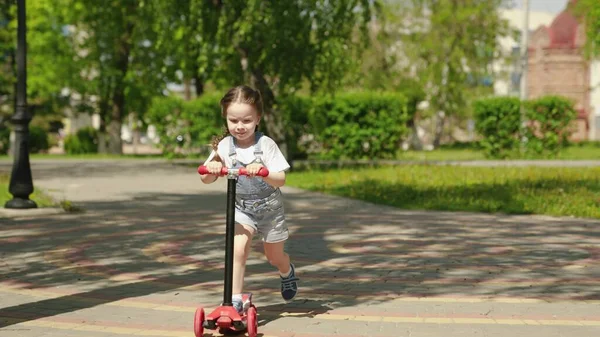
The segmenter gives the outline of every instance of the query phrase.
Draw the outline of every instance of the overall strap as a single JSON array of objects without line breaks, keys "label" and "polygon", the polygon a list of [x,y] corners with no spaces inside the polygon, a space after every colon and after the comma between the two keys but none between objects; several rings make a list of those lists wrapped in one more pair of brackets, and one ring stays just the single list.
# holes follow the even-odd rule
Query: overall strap
[{"label": "overall strap", "polygon": [[236,154],[236,148],[234,142],[234,137],[230,135],[229,137],[228,135],[229,141],[229,156],[232,162],[232,167],[234,167],[237,165]]},{"label": "overall strap", "polygon": [[264,134],[260,132],[256,132],[255,135],[255,141],[254,154],[257,163],[263,163],[262,158],[263,153],[261,148],[261,144],[260,140],[263,135]]}]

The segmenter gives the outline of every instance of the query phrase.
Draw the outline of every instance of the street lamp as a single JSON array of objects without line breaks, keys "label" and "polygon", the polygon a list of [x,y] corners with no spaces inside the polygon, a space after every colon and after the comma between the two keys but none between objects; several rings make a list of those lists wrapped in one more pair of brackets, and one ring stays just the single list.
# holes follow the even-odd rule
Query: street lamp
[{"label": "street lamp", "polygon": [[29,159],[29,123],[32,118],[27,106],[26,79],[26,17],[25,0],[17,0],[17,20],[18,24],[17,33],[17,77],[15,114],[12,118],[15,132],[14,153],[13,166],[9,188],[9,192],[13,195],[13,199],[6,202],[5,208],[22,209],[36,208],[37,206],[35,202],[29,199],[29,195],[33,192],[33,186],[31,170]]}]

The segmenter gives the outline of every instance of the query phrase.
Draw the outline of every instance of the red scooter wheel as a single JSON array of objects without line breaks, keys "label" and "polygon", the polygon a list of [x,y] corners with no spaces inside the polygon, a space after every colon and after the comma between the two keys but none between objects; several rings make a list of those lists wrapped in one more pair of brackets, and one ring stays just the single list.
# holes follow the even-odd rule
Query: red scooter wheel
[{"label": "red scooter wheel", "polygon": [[256,307],[252,306],[248,309],[247,314],[247,327],[248,337],[257,337],[258,332],[258,328],[257,315]]},{"label": "red scooter wheel", "polygon": [[203,325],[205,318],[205,314],[203,308],[198,308],[195,313],[194,322],[194,332],[196,337],[203,337],[204,326]]}]

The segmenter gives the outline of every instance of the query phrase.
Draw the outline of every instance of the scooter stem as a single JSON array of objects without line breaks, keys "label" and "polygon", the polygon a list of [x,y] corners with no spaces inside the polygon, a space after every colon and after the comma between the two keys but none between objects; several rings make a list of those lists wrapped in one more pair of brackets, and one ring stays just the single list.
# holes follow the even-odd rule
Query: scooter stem
[{"label": "scooter stem", "polygon": [[235,230],[235,209],[236,183],[237,179],[234,177],[228,177],[227,198],[226,223],[226,235],[225,258],[224,292],[223,303],[224,306],[232,306],[233,267],[233,257]]}]

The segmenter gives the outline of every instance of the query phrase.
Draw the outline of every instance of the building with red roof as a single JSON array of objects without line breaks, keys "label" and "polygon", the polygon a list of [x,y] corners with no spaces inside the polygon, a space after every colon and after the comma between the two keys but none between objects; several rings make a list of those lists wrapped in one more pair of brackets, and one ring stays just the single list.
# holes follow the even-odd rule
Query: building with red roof
[{"label": "building with red roof", "polygon": [[530,37],[528,47],[527,90],[528,98],[536,98],[542,96],[554,94],[564,96],[572,99],[578,112],[575,131],[572,137],[573,140],[585,140],[598,139],[596,122],[600,119],[600,106],[595,106],[600,99],[600,90],[595,88],[600,80],[598,63],[587,60],[583,53],[583,47],[585,43],[585,28],[573,13],[573,7],[577,0],[571,0],[565,9],[557,15],[549,26],[542,25],[535,30]]}]

